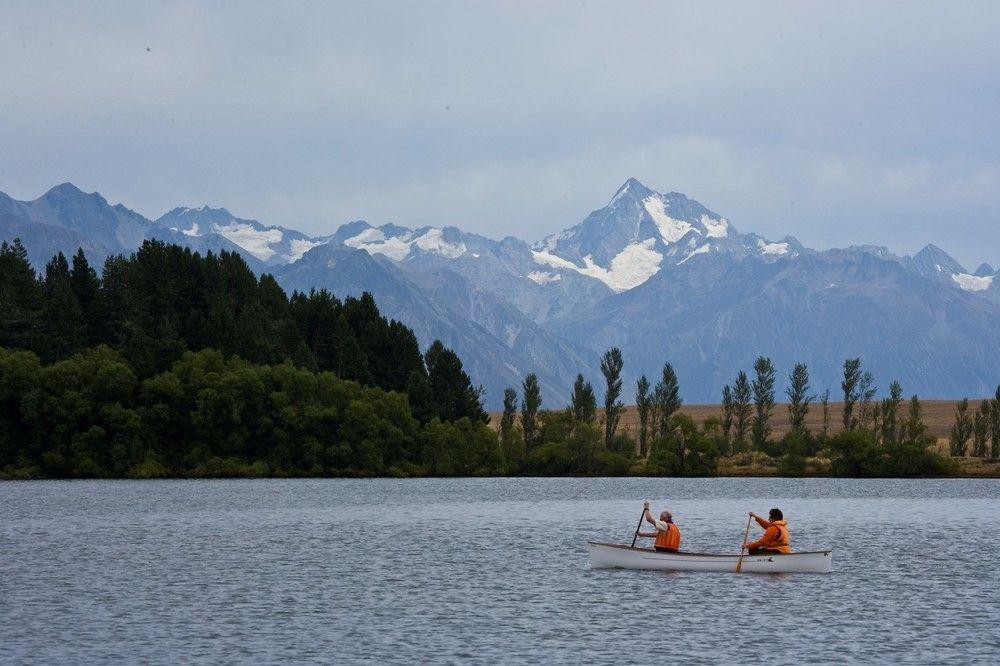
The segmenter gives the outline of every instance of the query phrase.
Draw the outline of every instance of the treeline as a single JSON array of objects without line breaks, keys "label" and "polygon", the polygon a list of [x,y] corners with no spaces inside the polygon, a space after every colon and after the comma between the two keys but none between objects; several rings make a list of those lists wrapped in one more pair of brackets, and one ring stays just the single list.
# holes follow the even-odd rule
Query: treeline
[{"label": "treeline", "polygon": [[[815,396],[805,364],[797,364],[790,372],[786,391],[791,431],[777,439],[772,433],[777,368],[764,356],[722,389],[722,416],[698,423],[679,411],[683,403],[678,375],[668,362],[654,381],[640,376],[633,393],[638,415],[635,429],[620,425],[625,412],[622,353],[615,347],[600,358],[605,390],[600,401],[593,386],[578,375],[567,409],[544,411],[537,377],[528,374],[518,390],[507,388],[496,432],[488,427],[481,388],[474,386],[457,355],[437,341],[423,354],[411,329],[381,315],[371,295],[340,300],[323,290],[287,295],[269,274],[257,278],[236,253],[204,254],[157,242],[145,242],[132,257],[110,256],[98,274],[81,250],[69,261],[60,253],[36,276],[22,244],[0,243],[0,478],[65,477],[539,475],[714,475],[723,459],[778,461],[778,472],[785,475],[908,476],[949,474],[950,460],[935,453],[916,395],[905,401],[898,381],[890,384],[887,397],[879,401],[874,378],[856,358],[843,362],[842,413],[831,415],[829,390]],[[959,404],[951,439],[951,456],[1000,457],[1000,390],[972,412],[966,399]],[[812,409],[821,409],[821,428],[805,426]],[[831,419],[840,419],[841,431],[832,434]]]},{"label": "treeline", "polygon": [[[665,363],[655,385],[645,376],[638,378],[634,394],[638,424],[631,433],[619,427],[624,413],[622,374],[624,364],[620,349],[612,348],[602,357],[601,368],[605,383],[601,412],[594,387],[579,374],[567,409],[543,412],[536,377],[530,374],[522,384],[520,403],[516,389],[507,388],[497,431],[504,449],[513,458],[553,473],[613,473],[621,468],[652,475],[701,476],[715,474],[720,458],[737,457],[747,463],[761,455],[776,461],[781,475],[828,474],[853,477],[944,475],[954,470],[950,460],[936,452],[935,439],[929,435],[918,396],[904,400],[900,382],[892,381],[886,398],[878,400],[875,379],[858,358],[845,359],[840,387],[843,405],[840,414],[831,414],[829,388],[820,395],[813,394],[808,367],[800,362],[790,371],[785,392],[791,428],[783,437],[774,438],[771,425],[776,407],[776,368],[769,358],[762,356],[755,361],[751,374],[740,370],[732,384],[722,387],[722,418],[709,418],[699,424],[679,411],[683,403],[677,374],[670,363]],[[1000,386],[995,400],[984,400],[974,414],[969,415],[967,399],[959,403],[951,449],[952,456],[963,456],[971,440],[974,455],[1000,457]],[[821,409],[821,426],[817,431],[806,427],[811,409]],[[832,434],[830,422],[839,418],[840,430]]]},{"label": "treeline", "polygon": [[0,474],[8,478],[243,476],[339,476],[482,475],[503,472],[495,435],[483,422],[464,417],[451,422],[434,418],[423,425],[412,413],[405,394],[347,381],[330,372],[315,372],[292,364],[258,365],[211,350],[187,352],[166,371],[141,380],[121,353],[100,345],[51,364],[43,364],[35,352],[0,349]]},{"label": "treeline", "polygon": [[456,354],[437,342],[423,355],[411,329],[381,315],[370,293],[341,301],[325,290],[286,295],[271,275],[255,276],[238,253],[224,252],[202,256],[188,248],[147,240],[132,257],[112,256],[105,261],[99,276],[80,249],[70,262],[59,252],[38,276],[29,264],[24,246],[16,240],[0,244],[0,347],[34,351],[44,363],[56,362],[83,350],[102,344],[121,353],[138,377],[145,378],[168,370],[186,352],[212,348],[255,364],[272,365],[287,361],[306,370],[333,372],[342,379],[407,394],[414,414],[424,423],[435,417],[448,421],[460,419],[487,420],[480,389],[472,385]]},{"label": "treeline", "polygon": [[20,241],[0,244],[0,473],[8,477],[295,475],[478,474],[503,472],[496,437],[488,427],[481,388],[474,386],[457,355],[437,341],[422,355],[412,330],[381,315],[371,295],[340,300],[325,291],[286,295],[269,274],[257,279],[237,253],[201,254],[173,245],[146,241],[134,255],[108,257],[99,276],[81,249],[70,262],[60,253],[37,276]]}]

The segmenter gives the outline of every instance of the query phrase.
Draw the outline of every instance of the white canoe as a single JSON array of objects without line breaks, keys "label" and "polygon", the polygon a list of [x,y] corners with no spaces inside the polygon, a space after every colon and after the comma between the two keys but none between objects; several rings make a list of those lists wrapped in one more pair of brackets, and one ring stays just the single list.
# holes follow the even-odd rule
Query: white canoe
[{"label": "white canoe", "polygon": [[[726,572],[736,572],[739,554],[729,555],[677,552],[673,553],[656,551],[651,549],[596,542],[588,542],[589,555],[591,568],[622,568],[627,569]],[[743,555],[741,571],[747,573],[829,573],[831,569],[832,550],[774,555]]]}]

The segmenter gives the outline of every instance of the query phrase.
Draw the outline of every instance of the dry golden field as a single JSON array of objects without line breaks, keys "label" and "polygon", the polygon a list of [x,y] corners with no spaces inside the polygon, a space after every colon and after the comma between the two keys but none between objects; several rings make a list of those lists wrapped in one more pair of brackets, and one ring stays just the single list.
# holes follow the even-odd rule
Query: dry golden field
[{"label": "dry golden field", "polygon": [[[956,400],[922,400],[923,415],[930,434],[943,439],[947,437],[954,422]],[[706,404],[702,405],[683,405],[681,412],[690,416],[699,423],[712,416],[722,418],[722,404]],[[789,429],[787,404],[777,404],[771,420],[772,436],[780,437],[787,433]],[[634,406],[628,406],[621,422],[621,429],[633,433],[638,429],[637,413]],[[815,402],[811,407],[807,421],[810,429],[817,433],[822,428],[822,406]],[[841,424],[842,404],[831,402],[829,406],[830,418],[830,433],[839,432]],[[499,412],[491,413],[491,425],[496,427],[499,417]],[[979,407],[979,400],[970,400],[970,414]],[[905,400],[901,408],[901,418],[905,418],[909,407]],[[600,415],[604,410],[598,410]]]},{"label": "dry golden field", "polygon": [[[931,435],[937,438],[937,446],[940,453],[947,456],[949,452],[948,437],[955,418],[955,408],[958,400],[922,400],[923,417]],[[760,452],[751,452],[718,460],[717,476],[777,476],[777,461]],[[1000,462],[971,457],[951,459],[956,464],[955,477],[985,477],[1000,478]],[[714,416],[721,418],[722,406],[718,404],[703,405],[684,405],[681,411],[699,422]],[[777,404],[772,417],[772,432],[774,437],[781,437],[789,431],[787,404]],[[807,474],[826,475],[829,471],[829,461],[810,457],[807,461]],[[628,406],[622,420],[622,429],[632,433],[638,429],[637,414],[634,406]],[[842,403],[830,402],[830,433],[840,432]],[[817,402],[810,411],[808,421],[810,429],[818,432],[822,426],[822,408]],[[971,414],[979,406],[980,400],[970,400],[969,410]],[[499,412],[491,414],[491,425],[496,428],[499,418]],[[908,402],[904,402],[902,409],[904,419],[908,410]]]}]

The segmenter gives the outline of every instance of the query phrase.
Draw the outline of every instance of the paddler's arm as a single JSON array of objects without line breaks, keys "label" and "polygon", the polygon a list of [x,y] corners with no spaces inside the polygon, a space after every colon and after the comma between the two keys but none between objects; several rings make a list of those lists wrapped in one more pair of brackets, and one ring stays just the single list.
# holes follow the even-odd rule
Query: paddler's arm
[{"label": "paddler's arm", "polygon": [[767,530],[771,525],[770,521],[761,517],[751,511],[750,514],[763,529]]},{"label": "paddler's arm", "polygon": [[656,526],[656,521],[652,516],[649,510],[649,502],[645,500],[644,505],[644,517],[646,521],[655,526]]},{"label": "paddler's arm", "polygon": [[651,533],[641,532],[637,532],[637,535],[641,537],[654,538],[658,535],[656,532]]}]

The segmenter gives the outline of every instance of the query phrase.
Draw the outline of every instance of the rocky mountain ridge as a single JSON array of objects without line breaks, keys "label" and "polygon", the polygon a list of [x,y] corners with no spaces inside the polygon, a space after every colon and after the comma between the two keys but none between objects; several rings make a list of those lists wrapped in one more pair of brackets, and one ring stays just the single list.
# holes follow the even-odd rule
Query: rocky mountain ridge
[{"label": "rocky mountain ridge", "polygon": [[885,247],[863,245],[822,251],[806,248],[793,237],[772,240],[740,231],[729,220],[679,192],[659,193],[629,178],[606,203],[575,225],[532,244],[509,236],[499,241],[451,227],[376,226],[360,221],[344,224],[328,236],[316,236],[233,216],[226,208],[177,207],[154,221],[66,183],[31,201],[17,201],[0,193],[0,239],[21,238],[38,268],[57,251],[69,253],[82,246],[96,263],[111,254],[132,252],[147,237],[180,244],[199,251],[238,251],[256,272],[272,272],[286,289],[326,288],[341,296],[371,290],[383,311],[412,327],[424,347],[437,337],[460,353],[474,379],[485,386],[490,407],[498,406],[504,386],[517,386],[529,371],[539,374],[546,406],[564,405],[577,371],[598,383],[598,355],[610,345],[622,347],[630,380],[642,372],[653,377],[666,359],[677,367],[688,401],[717,401],[721,385],[760,354],[772,355],[780,369],[798,360],[811,362],[816,386],[836,386],[837,365],[845,356],[861,355],[882,379],[900,378],[908,389],[932,398],[987,393],[998,378],[989,376],[1000,366],[1000,286],[996,270],[986,263],[972,272],[932,244],[911,257],[895,255]]}]

